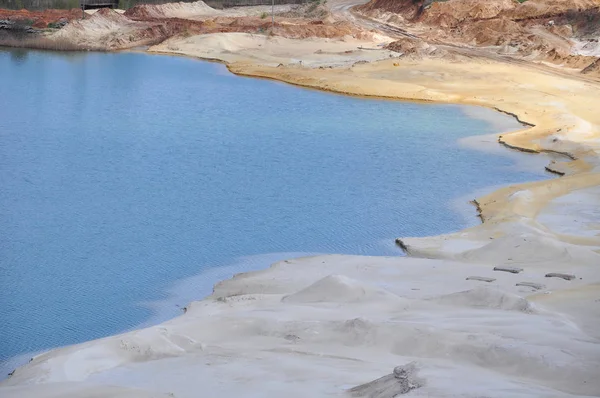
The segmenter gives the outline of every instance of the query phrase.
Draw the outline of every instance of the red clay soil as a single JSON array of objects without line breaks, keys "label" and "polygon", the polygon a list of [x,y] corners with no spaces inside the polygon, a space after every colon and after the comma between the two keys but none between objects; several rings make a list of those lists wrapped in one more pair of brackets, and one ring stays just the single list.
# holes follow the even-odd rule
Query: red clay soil
[{"label": "red clay soil", "polygon": [[82,11],[79,9],[64,10],[54,9],[50,9],[43,11],[16,10],[0,9],[0,20],[25,21],[31,21],[33,27],[41,29],[47,28],[49,23],[56,23],[62,21],[70,21],[76,19],[81,19],[82,15]]}]

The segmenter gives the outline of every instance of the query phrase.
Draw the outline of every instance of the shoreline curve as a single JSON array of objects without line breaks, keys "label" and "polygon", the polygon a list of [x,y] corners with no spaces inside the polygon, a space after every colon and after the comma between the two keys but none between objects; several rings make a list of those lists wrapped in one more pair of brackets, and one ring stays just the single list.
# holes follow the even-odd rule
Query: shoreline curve
[{"label": "shoreline curve", "polygon": [[[397,342],[402,358],[416,357],[425,363],[416,366],[431,375],[439,364],[431,359],[425,347],[441,339],[437,350],[474,366],[497,371],[505,389],[522,376],[532,392],[540,385],[565,394],[593,394],[600,385],[592,376],[600,367],[597,348],[585,343],[597,325],[595,310],[581,307],[600,291],[600,276],[594,267],[600,255],[600,235],[594,237],[563,233],[537,220],[558,199],[577,192],[596,193],[600,184],[599,138],[600,115],[595,115],[590,100],[600,97],[599,85],[513,65],[474,61],[443,64],[438,60],[407,61],[387,60],[347,68],[319,70],[294,66],[280,67],[239,62],[226,64],[229,71],[238,75],[276,80],[304,87],[330,91],[341,94],[403,100],[485,106],[526,121],[530,127],[498,136],[499,144],[526,152],[554,152],[571,158],[567,161],[551,163],[548,167],[563,176],[549,180],[510,185],[475,200],[483,224],[445,235],[422,238],[398,238],[396,243],[411,256],[406,259],[329,255],[281,261],[262,271],[239,274],[214,286],[212,295],[190,305],[186,314],[154,327],[55,350],[35,358],[32,363],[20,369],[4,384],[17,386],[22,382],[82,382],[95,373],[109,373],[126,364],[156,363],[165,358],[182,358],[186,355],[224,355],[221,349],[248,349],[250,353],[227,351],[228,355],[273,357],[276,365],[282,355],[306,366],[311,359],[298,359],[289,344],[306,344],[304,350],[326,352],[339,364],[341,351],[363,363],[370,378],[395,360],[379,352],[380,365],[375,357],[343,340],[342,347],[323,348],[317,337],[304,332],[315,316],[318,320],[321,334],[338,340],[348,332],[356,339],[373,329]],[[536,325],[536,319],[554,319],[557,324],[532,326],[551,343],[538,348],[540,357],[560,360],[570,370],[545,368],[536,358],[521,355],[492,333],[480,332],[485,345],[497,344],[505,348],[488,356],[475,345],[473,357],[459,352],[457,347],[465,347],[460,334],[434,334],[421,345],[401,345],[385,323],[400,303],[416,317],[422,307],[435,318],[440,305],[458,307],[461,314],[474,306],[477,318],[484,314],[504,319],[506,335],[532,350],[535,345],[525,331],[518,332],[520,322]],[[546,283],[541,288],[555,293],[547,298],[533,288],[515,287],[510,275],[496,275],[498,292],[485,288],[465,291],[464,275],[480,272],[494,264],[524,267],[529,280]],[[543,275],[559,268],[556,262],[583,278],[566,287],[563,282],[544,279]],[[553,350],[564,333],[578,365]],[[402,280],[391,286],[375,279],[397,268],[403,269]],[[568,336],[557,319],[565,309],[570,311],[569,320],[577,323]],[[195,323],[201,319],[216,323],[212,326],[225,335],[215,336]],[[446,311],[431,326],[454,329]],[[369,381],[353,367],[348,366],[348,382]],[[247,316],[252,328],[239,319],[233,319],[220,305]],[[423,333],[402,323],[402,332],[418,340]],[[446,370],[463,381],[465,369],[457,365]],[[332,307],[342,319],[328,328]],[[546,313],[530,306],[534,302],[559,312]],[[240,332],[226,331],[223,319],[236,325]],[[489,86],[505,79],[515,85],[498,85],[494,92]],[[274,311],[281,319],[269,318],[263,311]],[[482,331],[486,320],[471,321]],[[585,227],[594,228],[598,220],[592,217]],[[429,388],[442,386],[429,376]],[[285,311],[291,311],[298,319],[288,321]],[[420,289],[409,288],[415,280],[421,281]],[[527,302],[522,302],[512,295],[518,291]],[[461,281],[445,282],[460,273]],[[497,300],[507,308],[492,307]],[[257,346],[244,346],[250,338]],[[347,320],[354,314],[363,314],[358,318]],[[556,211],[550,216],[566,216]],[[410,282],[411,274],[420,276]],[[593,322],[584,319],[592,314]]]}]

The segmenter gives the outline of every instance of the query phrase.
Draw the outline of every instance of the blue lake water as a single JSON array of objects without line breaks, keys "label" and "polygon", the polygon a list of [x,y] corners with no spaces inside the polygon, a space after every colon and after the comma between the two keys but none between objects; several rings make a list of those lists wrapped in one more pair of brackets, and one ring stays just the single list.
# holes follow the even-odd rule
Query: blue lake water
[{"label": "blue lake water", "polygon": [[[305,253],[339,253],[400,256],[392,241],[396,236],[424,236],[452,231],[477,223],[474,208],[467,217],[450,207],[453,199],[485,187],[546,177],[540,173],[519,171],[510,158],[462,148],[456,143],[460,137],[497,132],[495,126],[482,119],[467,117],[463,107],[354,98],[303,89],[275,82],[233,76],[220,65],[183,58],[130,53],[106,54],[69,54],[0,50],[0,358],[6,371],[16,356],[113,334],[149,322],[157,322],[178,314],[187,301],[204,296],[216,280],[238,270],[264,267],[277,259]],[[201,273],[203,282],[184,282]],[[178,286],[188,291],[178,296]]]}]

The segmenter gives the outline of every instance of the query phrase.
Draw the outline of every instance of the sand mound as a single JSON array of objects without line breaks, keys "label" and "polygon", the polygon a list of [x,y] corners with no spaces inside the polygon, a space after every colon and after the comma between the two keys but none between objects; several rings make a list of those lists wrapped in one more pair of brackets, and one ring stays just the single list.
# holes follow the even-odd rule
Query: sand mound
[{"label": "sand mound", "polygon": [[[369,17],[390,22],[393,15],[398,15],[398,23],[403,29],[416,32],[422,38],[431,42],[446,42],[454,44],[493,47],[488,50],[518,57],[541,60],[565,67],[579,69],[583,67],[571,66],[575,62],[568,57],[574,54],[595,56],[589,49],[583,49],[584,44],[592,47],[600,32],[600,0],[530,0],[520,3],[515,0],[450,0],[444,1],[422,0],[373,0],[357,9]],[[547,55],[554,50],[560,53],[560,57]],[[573,37],[582,40],[582,44],[572,42]],[[426,53],[419,56],[432,56]]]},{"label": "sand mound", "polygon": [[370,301],[395,299],[399,298],[390,293],[347,277],[342,275],[329,275],[300,291],[284,297],[281,301],[293,303],[306,303],[329,302],[345,303],[349,302]]},{"label": "sand mound", "polygon": [[600,77],[600,58],[598,58],[598,59],[586,67],[580,72],[591,76]]},{"label": "sand mound", "polygon": [[600,6],[600,1],[596,0],[529,0],[522,3],[510,13],[511,17],[517,20],[524,19],[541,18],[560,15],[569,12],[586,10]]},{"label": "sand mound", "polygon": [[517,3],[512,0],[490,0],[486,1],[474,0],[450,0],[441,2],[429,0],[373,0],[363,6],[359,7],[359,11],[369,13],[375,11],[382,11],[399,14],[406,20],[417,20],[443,28],[452,27],[457,27],[460,23],[471,20],[491,19],[498,16],[502,13],[514,9]]},{"label": "sand mound", "polygon": [[407,19],[411,19],[417,15],[423,8],[423,1],[403,0],[372,0],[367,3],[357,8],[360,12],[369,13],[372,11],[384,11],[403,15]]},{"label": "sand mound", "polygon": [[437,25],[444,28],[451,27],[455,27],[467,21],[489,19],[497,17],[502,13],[508,10],[515,8],[516,4],[513,0],[491,0],[487,1],[473,0],[450,0],[445,2],[434,2],[431,7],[424,11],[420,19],[424,22]]},{"label": "sand mound", "polygon": [[490,287],[480,287],[474,289],[442,296],[432,299],[439,304],[481,308],[485,308],[524,312],[529,313],[534,312],[533,307],[527,300],[519,296],[501,291]]},{"label": "sand mound", "polygon": [[488,46],[501,45],[511,40],[511,38],[518,38],[526,32],[519,24],[511,20],[504,18],[499,18],[497,19],[484,20],[465,25],[463,29],[463,37],[468,41],[472,41],[474,44]]},{"label": "sand mound", "polygon": [[125,15],[133,19],[162,18],[189,18],[207,16],[213,16],[220,15],[221,12],[210,7],[202,1],[197,1],[192,3],[181,2],[169,3],[159,5],[143,4],[135,6],[125,12]]},{"label": "sand mound", "polygon": [[56,34],[57,37],[62,37],[74,39],[85,34],[90,34],[94,36],[99,36],[116,32],[125,27],[132,26],[137,26],[137,24],[120,14],[112,10],[113,9],[104,8],[95,13],[90,17],[83,20],[74,21]]},{"label": "sand mound", "polygon": [[425,57],[441,57],[447,55],[447,51],[440,49],[433,45],[431,45],[424,41],[418,39],[404,38],[403,39],[392,42],[385,46],[385,49],[396,52],[401,53],[403,57],[408,57],[411,59],[419,59]]},{"label": "sand mound", "polygon": [[141,21],[133,20],[113,10],[105,8],[100,10],[87,19],[74,22],[54,34],[49,38],[66,40],[81,47],[92,49],[109,50],[122,49],[145,45],[151,45],[159,43],[172,36],[184,32],[194,33],[200,30],[201,21],[188,21],[180,19],[165,19],[156,21]]},{"label": "sand mound", "polygon": [[[545,60],[563,66],[581,70],[581,73],[587,74],[590,76],[594,76],[593,69],[597,59],[596,57],[580,55],[574,55],[563,49],[556,49],[554,48],[546,52]],[[589,72],[585,71],[589,67]]]},{"label": "sand mound", "polygon": [[320,38],[340,38],[346,36],[350,36],[357,39],[369,39],[372,37],[372,33],[365,31],[346,21],[336,22],[331,24],[327,24],[320,21],[316,21],[308,24],[297,25],[293,24],[277,24],[273,30],[275,35],[293,39],[304,39],[313,37]]},{"label": "sand mound", "polygon": [[407,37],[396,41],[392,42],[385,46],[386,49],[404,54],[409,54],[419,52],[423,50],[428,47],[427,43],[421,40]]},{"label": "sand mound", "polygon": [[108,8],[104,8],[95,13],[90,17],[83,20],[74,21],[50,37],[55,40],[66,40],[80,46],[92,49],[107,49],[116,47],[114,41],[119,38],[137,28],[147,27],[146,25],[132,21],[118,13]]}]

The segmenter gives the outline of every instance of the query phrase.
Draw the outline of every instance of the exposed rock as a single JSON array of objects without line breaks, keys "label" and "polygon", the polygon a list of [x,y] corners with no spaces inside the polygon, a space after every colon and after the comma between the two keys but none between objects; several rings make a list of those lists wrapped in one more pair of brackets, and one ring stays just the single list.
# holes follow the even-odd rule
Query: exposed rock
[{"label": "exposed rock", "polygon": [[505,272],[514,273],[516,274],[522,272],[523,270],[522,268],[514,267],[497,266],[492,269],[495,271],[501,271]]},{"label": "exposed rock", "polygon": [[465,279],[467,280],[472,280],[486,282],[492,282],[496,280],[495,278],[487,277],[474,276],[470,276]]},{"label": "exposed rock", "polygon": [[546,286],[543,284],[536,283],[530,282],[520,282],[516,284],[516,286],[520,286],[529,287],[533,288],[537,290],[544,289]]},{"label": "exposed rock", "polygon": [[557,273],[549,273],[544,276],[549,278],[554,277],[561,278],[567,280],[572,280],[576,278],[576,276],[571,274]]},{"label": "exposed rock", "polygon": [[408,363],[410,364],[395,367],[392,373],[370,382],[358,386],[353,388],[348,391],[349,395],[353,397],[378,398],[392,398],[409,392],[422,386],[424,382],[416,376],[417,372],[417,368],[415,362]]}]

